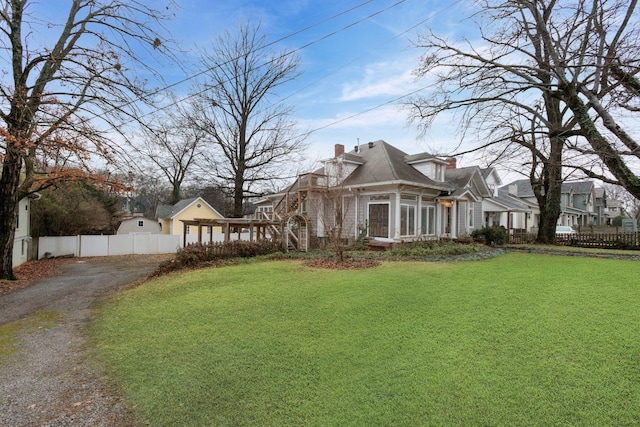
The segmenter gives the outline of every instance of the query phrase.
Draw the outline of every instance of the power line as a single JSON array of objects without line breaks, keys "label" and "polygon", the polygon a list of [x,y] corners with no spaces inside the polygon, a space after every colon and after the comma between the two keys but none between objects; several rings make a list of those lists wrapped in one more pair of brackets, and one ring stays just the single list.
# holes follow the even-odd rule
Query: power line
[{"label": "power line", "polygon": [[[373,2],[375,0],[367,0],[352,7],[296,31],[257,48],[256,51],[263,50],[275,45],[302,33],[338,18]],[[177,81],[157,89],[144,96],[154,96],[186,83],[215,69],[232,62],[239,58],[233,58],[222,64],[219,64],[213,67],[209,67]],[[193,96],[194,95],[190,95],[180,99],[143,115],[137,118],[143,118],[156,112],[165,109]],[[117,109],[121,109],[134,103],[140,101],[141,98],[136,98],[117,107]],[[130,123],[134,120],[128,122],[122,123],[123,126]],[[116,110],[115,108],[106,113]],[[401,2],[407,1],[403,0]]]},{"label": "power line", "polygon": [[[320,37],[297,48],[287,52],[251,70],[253,71],[285,57],[292,55],[320,42],[336,35],[400,5],[407,0],[399,0],[399,1],[358,20]],[[257,48],[256,51],[263,50],[280,42],[336,18],[365,5],[374,0],[370,0],[347,10],[290,34],[275,41],[266,44]],[[157,94],[202,75],[215,69],[233,62],[240,57],[236,57],[214,67],[210,67],[178,82],[169,85],[161,89],[154,91],[151,95]],[[140,119],[166,109],[198,95],[198,93],[194,93],[180,98],[165,105],[142,115],[136,119]],[[124,125],[131,123],[132,121],[121,124]]]}]

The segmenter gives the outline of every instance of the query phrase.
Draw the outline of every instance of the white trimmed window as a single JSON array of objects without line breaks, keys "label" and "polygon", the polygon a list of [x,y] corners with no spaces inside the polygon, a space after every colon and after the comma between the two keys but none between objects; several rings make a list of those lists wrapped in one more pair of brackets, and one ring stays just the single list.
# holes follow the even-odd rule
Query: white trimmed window
[{"label": "white trimmed window", "polygon": [[401,226],[400,234],[404,236],[415,235],[415,224],[416,214],[415,216],[416,207],[411,205],[401,205],[400,208],[401,212],[400,213],[401,216],[400,221],[400,228]]}]

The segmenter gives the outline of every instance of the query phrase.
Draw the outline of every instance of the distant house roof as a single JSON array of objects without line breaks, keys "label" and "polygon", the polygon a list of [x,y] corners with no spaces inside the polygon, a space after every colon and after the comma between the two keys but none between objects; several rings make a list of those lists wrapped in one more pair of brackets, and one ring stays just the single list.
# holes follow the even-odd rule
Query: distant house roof
[{"label": "distant house roof", "polygon": [[594,189],[594,185],[593,181],[578,181],[576,182],[566,182],[562,184],[562,193],[568,193],[572,192],[575,194],[589,194]]},{"label": "distant house roof", "polygon": [[510,211],[519,211],[526,212],[531,210],[531,206],[525,203],[520,199],[510,194],[509,193],[508,189],[502,188],[498,190],[498,195],[494,196],[490,201]]},{"label": "distant house roof", "polygon": [[[522,180],[517,180],[503,186],[498,189],[501,190],[505,190],[516,197],[523,198],[535,197],[532,187],[528,179],[520,179]],[[516,189],[514,193],[509,190],[512,188]]]}]

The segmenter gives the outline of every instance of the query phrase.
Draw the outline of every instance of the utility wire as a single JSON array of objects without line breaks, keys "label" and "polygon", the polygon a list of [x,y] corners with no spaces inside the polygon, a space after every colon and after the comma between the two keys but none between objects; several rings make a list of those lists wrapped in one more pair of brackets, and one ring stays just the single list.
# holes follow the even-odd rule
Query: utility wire
[{"label": "utility wire", "polygon": [[[407,0],[401,0],[341,28],[324,35],[295,49],[287,52],[273,59],[250,70],[251,72],[268,65],[283,58],[294,54],[351,28],[404,3]],[[280,42],[345,14],[372,1],[370,0],[331,17],[286,36],[257,48],[256,51],[263,50]],[[216,69],[235,61],[241,57],[236,57],[214,67],[210,67],[178,82],[172,84],[155,91],[150,95],[155,95],[183,83]],[[195,92],[178,99],[139,116],[137,119],[141,119],[171,107],[199,95],[201,93]],[[133,120],[121,124],[125,125],[133,122]]]}]

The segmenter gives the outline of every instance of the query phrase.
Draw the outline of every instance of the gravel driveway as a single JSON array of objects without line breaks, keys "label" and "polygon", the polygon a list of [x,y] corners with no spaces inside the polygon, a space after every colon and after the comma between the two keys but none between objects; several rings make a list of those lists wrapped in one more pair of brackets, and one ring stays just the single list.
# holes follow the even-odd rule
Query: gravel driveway
[{"label": "gravel driveway", "polygon": [[18,331],[18,339],[7,347],[16,350],[10,354],[0,353],[0,426],[131,426],[135,424],[127,405],[115,392],[93,363],[86,349],[84,331],[91,318],[93,305],[112,293],[148,276],[166,256],[137,256],[73,259],[61,267],[62,274],[36,281],[32,286],[0,296],[0,331]]}]

